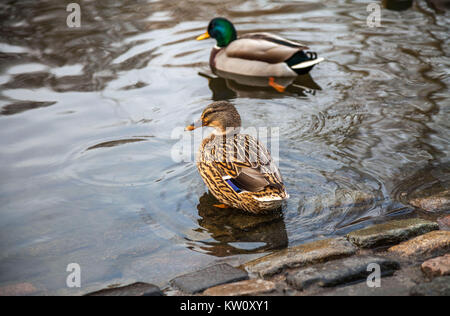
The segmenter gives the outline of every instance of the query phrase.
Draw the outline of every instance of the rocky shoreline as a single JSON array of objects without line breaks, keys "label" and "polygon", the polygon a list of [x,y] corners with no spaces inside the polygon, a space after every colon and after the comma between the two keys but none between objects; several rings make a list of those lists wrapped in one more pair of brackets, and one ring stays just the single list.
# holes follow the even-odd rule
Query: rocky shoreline
[{"label": "rocky shoreline", "polygon": [[[101,296],[245,296],[271,295],[280,296],[339,295],[389,295],[393,296],[428,295],[450,296],[450,222],[448,190],[445,195],[441,195],[435,200],[433,196],[425,198],[430,209],[423,209],[422,218],[416,218],[418,212],[411,212],[401,219],[396,219],[352,231],[346,231],[344,236],[319,240],[285,248],[246,262],[240,261],[215,264],[200,270],[184,274],[169,280],[163,288],[151,284],[131,281],[129,285],[112,285],[94,292],[95,286],[88,290],[74,295]],[[13,295],[35,295],[40,292],[32,283],[19,283],[0,287],[0,296]],[[371,275],[379,268],[379,283],[372,286]],[[254,222],[239,222],[240,229],[247,230]],[[257,218],[256,223],[265,223],[272,218]],[[439,212],[433,212],[438,206]]]},{"label": "rocky shoreline", "polygon": [[[270,295],[288,296],[307,295],[369,295],[420,296],[425,295],[450,296],[450,214],[440,218],[435,222],[417,218],[397,220],[350,232],[346,236],[316,241],[285,249],[248,262],[236,268],[226,263],[214,265],[201,270],[179,276],[169,282],[169,286],[162,290],[151,284],[137,283],[122,287],[105,289],[88,295],[136,295],[153,296],[157,295],[216,296],[247,296]],[[381,278],[377,286],[369,286],[368,280],[373,272],[372,267],[378,267]]]}]

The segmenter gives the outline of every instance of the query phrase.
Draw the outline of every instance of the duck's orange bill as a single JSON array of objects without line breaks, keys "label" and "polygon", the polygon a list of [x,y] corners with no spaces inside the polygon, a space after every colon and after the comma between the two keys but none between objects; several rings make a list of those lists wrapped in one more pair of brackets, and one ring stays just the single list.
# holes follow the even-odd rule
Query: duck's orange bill
[{"label": "duck's orange bill", "polygon": [[208,32],[205,33],[197,37],[196,40],[203,40],[209,38],[210,38],[210,36]]},{"label": "duck's orange bill", "polygon": [[193,123],[192,123],[184,129],[186,130],[184,131],[192,131],[203,126],[201,119],[197,120]]},{"label": "duck's orange bill", "polygon": [[196,128],[193,124],[188,126],[184,129],[187,131],[192,131],[196,129]]}]

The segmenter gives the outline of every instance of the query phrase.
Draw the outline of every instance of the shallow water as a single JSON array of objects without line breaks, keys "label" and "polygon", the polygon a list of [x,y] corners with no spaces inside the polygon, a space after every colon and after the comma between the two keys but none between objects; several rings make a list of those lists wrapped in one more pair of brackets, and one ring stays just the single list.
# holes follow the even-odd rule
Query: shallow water
[{"label": "shallow water", "polygon": [[[336,235],[392,217],[418,214],[405,206],[409,195],[416,197],[425,192],[444,190],[450,187],[449,146],[449,11],[437,13],[423,1],[403,1],[399,7],[385,0],[380,28],[369,28],[366,24],[368,1],[223,1],[219,4],[212,1],[81,1],[81,29],[67,28],[65,5],[60,0],[43,1],[3,1],[0,5],[0,149],[0,286],[29,281],[42,293],[79,294],[109,285],[139,280],[163,285],[173,276],[221,261],[236,264],[275,249]],[[279,165],[291,197],[281,213],[257,217],[213,208],[214,200],[207,192],[193,162],[175,161],[173,157],[180,142],[180,129],[193,120],[210,101],[232,100],[242,117],[244,127],[278,128]],[[327,60],[314,68],[310,75],[297,78],[283,94],[269,88],[252,87],[212,75],[207,62],[213,41],[196,42],[194,37],[204,32],[210,18],[219,15],[228,16],[241,32],[268,31],[305,43]],[[66,289],[67,264],[80,263],[82,274],[82,289]]]}]

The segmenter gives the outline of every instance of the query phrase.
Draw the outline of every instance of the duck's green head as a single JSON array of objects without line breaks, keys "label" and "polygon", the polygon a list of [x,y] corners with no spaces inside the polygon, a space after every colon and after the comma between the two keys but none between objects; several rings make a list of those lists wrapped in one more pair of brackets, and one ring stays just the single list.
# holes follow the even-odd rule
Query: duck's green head
[{"label": "duck's green head", "polygon": [[201,36],[197,37],[197,40],[202,40],[210,37],[216,39],[218,47],[224,47],[233,41],[237,39],[237,34],[235,29],[232,23],[228,20],[224,18],[218,17],[210,21],[207,32]]}]

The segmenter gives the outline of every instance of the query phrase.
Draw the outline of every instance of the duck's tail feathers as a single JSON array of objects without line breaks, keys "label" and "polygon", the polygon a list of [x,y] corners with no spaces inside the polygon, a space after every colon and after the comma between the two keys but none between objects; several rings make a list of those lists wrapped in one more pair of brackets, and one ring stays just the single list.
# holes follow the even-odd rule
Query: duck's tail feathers
[{"label": "duck's tail feathers", "polygon": [[290,198],[289,194],[287,193],[285,189],[283,189],[283,191],[277,194],[273,193],[269,194],[265,196],[259,197],[252,197],[256,200],[260,202],[270,202],[281,201],[286,200]]},{"label": "duck's tail feathers", "polygon": [[323,59],[325,58],[321,57],[316,59],[303,62],[300,63],[291,67],[291,68],[296,69],[302,69],[311,67],[325,60]]},{"label": "duck's tail feathers", "polygon": [[323,61],[325,59],[321,57],[319,59],[316,52],[311,52],[299,51],[286,61],[286,62],[290,68],[299,74],[304,74],[309,72],[313,67],[315,65]]}]

